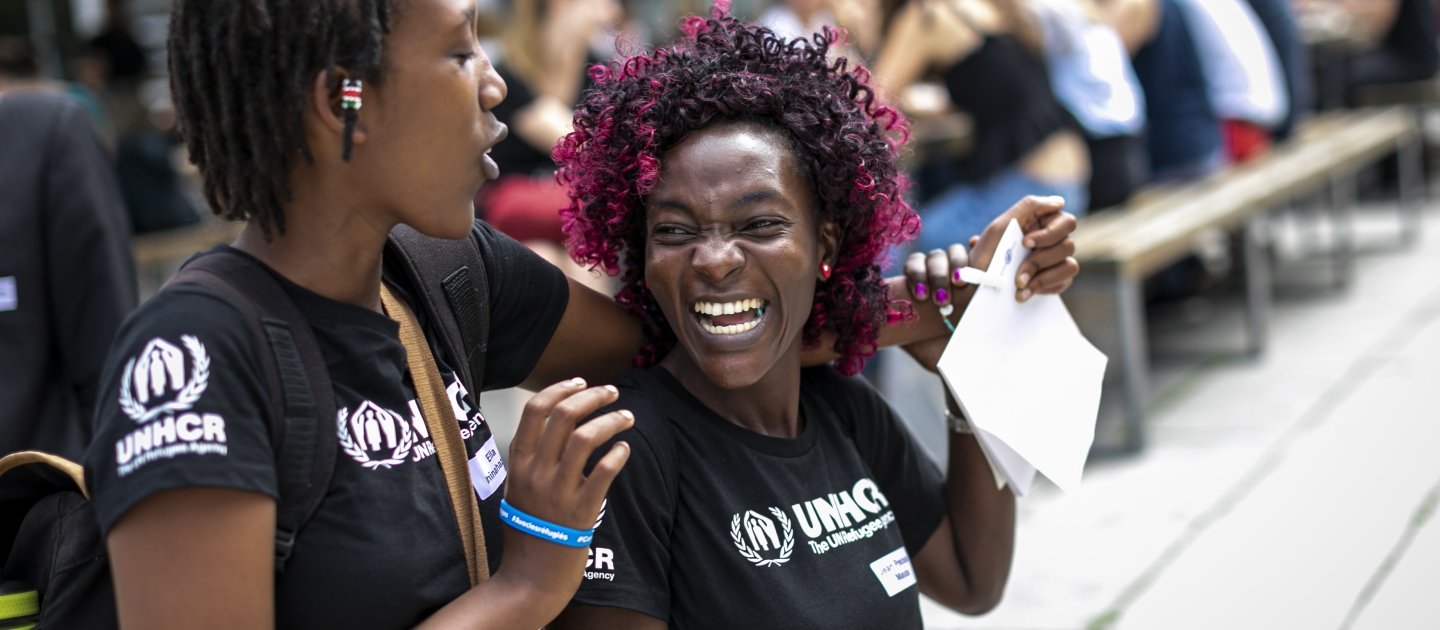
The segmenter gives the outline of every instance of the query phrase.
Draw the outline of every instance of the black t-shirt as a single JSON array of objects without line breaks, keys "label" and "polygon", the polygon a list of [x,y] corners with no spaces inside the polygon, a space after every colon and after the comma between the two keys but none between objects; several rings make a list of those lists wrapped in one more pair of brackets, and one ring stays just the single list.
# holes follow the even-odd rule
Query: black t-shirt
[{"label": "black t-shirt", "polygon": [[576,604],[626,608],[667,621],[672,628],[921,628],[918,589],[910,559],[936,530],[944,514],[943,480],[937,468],[925,457],[888,405],[862,380],[845,378],[830,368],[806,369],[801,385],[802,434],[792,439],[763,436],[728,422],[697,401],[662,367],[635,373],[617,385],[622,393],[615,406],[633,411],[637,424],[620,437],[632,447],[630,459],[610,490]]},{"label": "black t-shirt", "polygon": [[[334,477],[318,510],[299,534],[291,558],[276,584],[277,627],[411,627],[468,589],[468,575],[444,478],[411,384],[397,324],[381,313],[320,296],[275,276],[311,324],[330,373],[338,414],[331,425],[339,440]],[[159,293],[126,321],[111,352],[97,411],[97,437],[84,461],[95,508],[106,533],[135,504],[162,490],[191,487],[232,488],[277,496],[275,456],[266,415],[271,408],[257,342],[237,309],[201,287],[181,286]],[[520,245],[478,222],[473,233],[488,272],[492,324],[483,389],[513,386],[528,376],[561,318],[568,298],[564,276]],[[492,568],[498,567],[501,535],[498,507],[505,470],[475,393],[456,380],[453,359],[437,349],[437,361],[470,458],[481,452],[489,482],[477,483]]]}]

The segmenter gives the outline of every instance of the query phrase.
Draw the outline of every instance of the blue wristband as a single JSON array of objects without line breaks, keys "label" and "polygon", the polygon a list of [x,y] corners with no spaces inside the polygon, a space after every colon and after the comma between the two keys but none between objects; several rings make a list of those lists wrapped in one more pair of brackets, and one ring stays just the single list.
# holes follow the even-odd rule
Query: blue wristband
[{"label": "blue wristband", "polygon": [[565,546],[580,548],[589,546],[593,539],[595,529],[579,530],[552,523],[519,510],[502,498],[500,505],[500,516],[504,523],[522,532],[541,539]]}]

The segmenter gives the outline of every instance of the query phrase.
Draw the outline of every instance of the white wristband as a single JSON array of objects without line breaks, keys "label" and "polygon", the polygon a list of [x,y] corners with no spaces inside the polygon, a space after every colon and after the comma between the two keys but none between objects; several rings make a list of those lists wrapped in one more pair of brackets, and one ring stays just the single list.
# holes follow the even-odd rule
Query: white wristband
[{"label": "white wristband", "polygon": [[974,430],[968,419],[960,415],[954,413],[947,407],[944,411],[945,417],[952,432],[960,434],[973,434]]}]

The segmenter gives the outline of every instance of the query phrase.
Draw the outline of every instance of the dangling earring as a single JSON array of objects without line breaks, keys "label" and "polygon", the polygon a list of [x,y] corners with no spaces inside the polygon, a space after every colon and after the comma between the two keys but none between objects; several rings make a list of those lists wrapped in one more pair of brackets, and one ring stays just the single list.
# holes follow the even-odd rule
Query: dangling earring
[{"label": "dangling earring", "polygon": [[828,262],[822,262],[819,267],[819,270],[822,281],[828,281],[832,275],[833,269]]},{"label": "dangling earring", "polygon": [[358,79],[343,79],[342,84],[342,107],[345,127],[344,132],[343,159],[349,161],[353,144],[353,131],[358,111],[362,106],[362,82]]}]

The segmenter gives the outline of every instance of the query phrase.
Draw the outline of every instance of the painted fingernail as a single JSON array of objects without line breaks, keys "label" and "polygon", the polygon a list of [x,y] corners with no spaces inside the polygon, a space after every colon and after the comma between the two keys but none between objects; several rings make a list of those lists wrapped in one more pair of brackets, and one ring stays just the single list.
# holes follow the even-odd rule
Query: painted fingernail
[{"label": "painted fingernail", "polygon": [[942,288],[935,291],[935,301],[939,303],[947,303],[949,300],[948,292]]},{"label": "painted fingernail", "polygon": [[1018,276],[1017,281],[1018,288],[1023,289],[1027,287],[1030,277],[1028,273],[1023,273]]},{"label": "painted fingernail", "polygon": [[924,283],[917,283],[914,290],[915,294],[918,299],[924,299],[928,294],[928,289]]},{"label": "painted fingernail", "polygon": [[961,273],[961,269],[956,268],[952,273],[952,282],[956,284],[960,284],[964,282],[963,281]]},{"label": "painted fingernail", "polygon": [[1018,295],[1017,300],[1020,302],[1024,302],[1028,300],[1032,295],[1032,291],[1028,289],[1020,291]]}]

